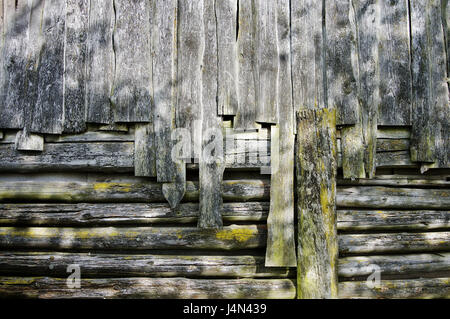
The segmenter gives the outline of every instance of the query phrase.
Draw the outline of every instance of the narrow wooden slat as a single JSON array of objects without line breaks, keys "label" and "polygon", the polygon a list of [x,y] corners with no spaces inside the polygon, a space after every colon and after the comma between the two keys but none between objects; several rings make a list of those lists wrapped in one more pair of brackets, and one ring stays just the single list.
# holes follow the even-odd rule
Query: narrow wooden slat
[{"label": "narrow wooden slat", "polygon": [[135,176],[156,177],[156,154],[155,139],[154,128],[153,123],[140,123],[135,125],[134,153],[134,160]]},{"label": "narrow wooden slat", "polygon": [[64,123],[64,133],[80,133],[86,130],[85,116],[86,110],[86,74],[87,42],[89,30],[89,0],[70,0],[66,1],[65,24],[66,22],[64,41],[65,41],[64,74],[64,110],[65,114]]},{"label": "narrow wooden slat", "polygon": [[450,181],[445,180],[445,176],[408,175],[400,175],[398,172],[397,175],[378,175],[372,179],[368,179],[350,180],[342,179],[338,180],[338,184],[342,186],[351,186],[349,185],[358,186],[396,186],[407,187],[414,186],[428,188],[444,188],[450,186]]},{"label": "narrow wooden slat", "polygon": [[450,191],[447,189],[429,189],[407,188],[400,188],[376,186],[370,187],[351,187],[343,186],[338,188],[336,200],[339,207],[361,207],[379,209],[385,208],[400,209],[450,209]]},{"label": "narrow wooden slat", "polygon": [[81,289],[71,289],[67,287],[66,279],[59,279],[44,277],[31,278],[23,277],[0,277],[0,295],[4,297],[22,297],[48,299],[55,298],[131,298],[204,299],[208,298],[217,299],[237,299],[241,298],[252,299],[291,299],[295,297],[295,287],[293,282],[288,279],[237,279],[233,280],[207,279],[163,278],[132,278],[110,279],[81,279]]},{"label": "narrow wooden slat", "polygon": [[17,133],[15,145],[16,149],[20,151],[43,151],[44,149],[44,139],[42,135],[28,133],[26,130],[22,130]]},{"label": "narrow wooden slat", "polygon": [[151,101],[152,69],[151,46],[151,17],[152,13],[151,6],[152,2],[148,1],[140,1],[114,0],[114,6],[115,24],[113,36],[114,41],[115,71],[113,89],[113,93],[111,99],[114,106],[114,118],[115,122],[149,122],[151,118]]},{"label": "narrow wooden slat", "polygon": [[333,1],[327,1],[325,10],[326,14],[325,18],[327,43],[326,44],[327,85],[328,93],[328,106],[337,108],[337,125],[353,125],[359,122],[358,82],[358,68],[357,61],[358,57],[355,19],[351,0],[337,0]]},{"label": "narrow wooden slat", "polygon": [[411,124],[411,102],[412,88],[411,84],[410,51],[409,20],[408,8],[409,4],[409,0],[402,0],[393,2],[379,1],[379,11],[380,13],[378,33],[379,76],[380,80],[379,86],[380,102],[378,125],[404,126]]},{"label": "narrow wooden slat", "polygon": [[[199,215],[199,203],[182,203],[175,209],[171,209],[167,203],[134,203],[130,204],[124,203],[119,205],[115,204],[93,204],[82,203],[78,204],[0,204],[0,225],[28,225],[43,226],[47,225],[70,226],[78,225],[89,226],[110,226],[127,225],[164,224],[183,224],[196,222]],[[224,203],[222,214],[225,222],[257,222],[266,220],[269,209],[269,203],[263,202],[245,202],[243,203]]]},{"label": "narrow wooden slat", "polygon": [[341,152],[343,175],[344,179],[358,179],[366,177],[365,164],[365,147],[363,137],[363,131],[361,123],[358,123],[352,126],[343,127],[341,130]]},{"label": "narrow wooden slat", "polygon": [[376,210],[354,209],[352,210],[342,209],[337,212],[338,224],[338,229],[348,231],[373,230],[424,230],[443,229],[450,228],[450,211],[440,210]]},{"label": "narrow wooden slat", "polygon": [[373,264],[378,266],[382,276],[392,275],[397,276],[410,276],[443,272],[450,270],[450,253],[437,253],[435,254],[419,254],[374,256],[354,257],[347,257],[339,259],[339,276],[343,278],[360,277],[364,276],[367,277],[373,273]]},{"label": "narrow wooden slat", "polygon": [[236,38],[237,16],[237,6],[238,0],[224,0],[217,1],[215,9],[217,22],[217,41],[218,49],[217,53],[218,63],[218,115],[235,115],[238,107],[237,85],[237,49]]},{"label": "narrow wooden slat", "polygon": [[118,250],[122,249],[133,250],[158,249],[196,249],[229,250],[250,249],[264,247],[266,239],[266,229],[264,225],[252,225],[238,226],[234,225],[225,227],[221,230],[213,229],[201,229],[194,227],[143,227],[117,228],[113,227],[79,228],[31,227],[24,228],[18,227],[0,227],[0,246],[4,249],[30,248],[37,249],[60,249],[65,250],[78,249]]},{"label": "narrow wooden slat", "polygon": [[222,183],[225,166],[225,160],[223,150],[223,142],[221,117],[217,115],[216,110],[218,109],[217,102],[218,79],[217,34],[215,8],[216,1],[212,0],[203,2],[204,42],[205,48],[203,53],[202,72],[202,125],[201,150],[199,167],[200,207],[198,227],[203,228],[221,228],[223,225],[222,214],[223,206],[221,192],[222,194]]},{"label": "narrow wooden slat", "polygon": [[437,278],[435,279],[423,279],[401,280],[382,280],[378,288],[369,288],[366,282],[343,282],[339,284],[339,298],[392,298],[409,298],[416,299],[445,298],[449,298],[450,294],[450,278]]},{"label": "narrow wooden slat", "polygon": [[255,1],[256,33],[255,49],[256,51],[256,65],[258,69],[256,122],[278,124],[278,109],[277,104],[278,84],[277,80],[278,74],[278,61],[281,57],[278,50],[277,17],[277,3],[269,1]]},{"label": "narrow wooden slat", "polygon": [[39,81],[37,88],[37,98],[32,119],[32,123],[30,131],[36,133],[59,134],[63,132],[64,126],[64,60],[65,8],[65,2],[56,0],[45,1],[44,7],[42,32],[43,30],[43,44],[38,72]]},{"label": "narrow wooden slat", "polygon": [[77,264],[82,265],[82,278],[117,277],[184,277],[193,278],[204,277],[227,278],[263,278],[267,277],[278,278],[286,278],[293,273],[287,268],[264,268],[264,257],[248,255],[242,256],[223,256],[217,255],[213,256],[151,255],[147,254],[143,255],[67,253],[36,253],[2,252],[0,256],[0,271],[3,275],[32,276],[38,276],[67,277],[67,265]]},{"label": "narrow wooden slat", "polygon": [[87,116],[87,122],[103,124],[110,124],[112,121],[110,100],[115,66],[114,61],[113,41],[112,40],[114,24],[114,13],[113,2],[109,0],[101,0],[97,1],[90,1],[89,18],[89,28],[87,44],[88,45],[87,52],[86,94]]},{"label": "narrow wooden slat", "polygon": [[279,123],[271,128],[272,137],[271,142],[272,147],[271,154],[271,192],[270,211],[268,221],[268,237],[266,253],[266,266],[274,267],[287,266],[295,267],[297,263],[296,256],[294,222],[294,148],[295,144],[292,93],[290,54],[289,1],[279,1],[276,5],[276,29],[278,53],[277,100],[279,115]]},{"label": "narrow wooden slat", "polygon": [[302,133],[297,135],[297,154],[296,159],[298,206],[298,276],[297,281],[299,298],[337,298],[337,270],[338,246],[336,212],[336,173],[337,169],[336,150],[336,109],[330,109],[312,110],[300,110],[297,120],[297,132]]},{"label": "narrow wooden slat", "polygon": [[235,130],[252,130],[257,128],[256,121],[257,88],[258,84],[257,79],[256,56],[256,30],[255,5],[255,1],[251,0],[239,0],[239,11],[238,19],[239,29],[237,41],[238,59],[238,108],[235,119],[234,126]]},{"label": "narrow wooden slat", "polygon": [[428,232],[426,233],[393,233],[371,234],[351,234],[353,235],[344,234],[339,236],[339,252],[344,255],[367,254],[418,252],[443,251],[450,251],[450,232]]},{"label": "narrow wooden slat", "polygon": [[4,1],[4,44],[1,55],[1,66],[2,68],[0,78],[2,81],[0,85],[0,128],[20,129],[24,127],[24,105],[26,101],[24,95],[26,62],[26,49],[27,43],[31,9],[29,1],[25,0],[15,1]]}]

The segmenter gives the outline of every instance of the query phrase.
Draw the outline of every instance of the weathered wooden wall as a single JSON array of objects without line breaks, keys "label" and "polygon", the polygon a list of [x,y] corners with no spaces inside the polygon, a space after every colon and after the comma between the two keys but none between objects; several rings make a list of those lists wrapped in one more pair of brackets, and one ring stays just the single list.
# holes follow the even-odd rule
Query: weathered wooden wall
[{"label": "weathered wooden wall", "polygon": [[[295,124],[297,110],[336,109],[337,188],[332,190],[332,158],[319,178],[309,178],[299,170],[297,182],[328,180],[329,209],[322,219],[309,217],[315,225],[335,218],[338,233],[322,241],[328,245],[320,254],[331,257],[323,266],[335,282],[332,271],[336,269],[339,282],[323,295],[343,298],[450,297],[450,181],[450,108],[448,99],[449,45],[447,0],[292,0],[270,1],[244,0],[100,0],[0,0],[0,296],[61,297],[296,298],[298,278],[308,279],[294,267],[309,262],[295,246],[296,233],[305,247],[311,242],[306,229],[299,234],[294,222],[299,207],[294,199],[303,198],[315,187],[295,184],[294,146],[315,142],[305,137],[312,124],[300,131]],[[65,284],[68,264],[80,264],[83,289],[69,289]],[[215,153],[211,163],[205,163],[203,150],[213,141],[225,154]],[[182,146],[183,160],[172,161],[172,150],[184,136],[192,138]],[[379,269],[381,285],[370,288],[365,281]],[[305,163],[323,155],[302,154]],[[338,241],[339,258],[336,264],[333,242]]]}]

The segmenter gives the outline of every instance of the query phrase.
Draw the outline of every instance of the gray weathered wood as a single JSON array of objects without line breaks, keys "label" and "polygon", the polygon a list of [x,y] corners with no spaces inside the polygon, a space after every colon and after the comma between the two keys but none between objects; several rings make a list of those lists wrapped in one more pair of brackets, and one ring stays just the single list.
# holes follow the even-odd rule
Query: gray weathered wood
[{"label": "gray weathered wood", "polygon": [[338,229],[348,231],[373,230],[426,230],[450,228],[450,211],[440,210],[432,211],[434,210],[375,210],[359,209],[349,210],[346,209],[342,210],[338,210],[337,219],[338,217]]},{"label": "gray weathered wood", "polygon": [[404,253],[440,251],[448,251],[450,248],[450,232],[427,232],[425,233],[398,233],[364,234],[344,234],[339,236],[339,253],[343,255],[393,253]]},{"label": "gray weathered wood", "polygon": [[59,298],[117,298],[121,299],[128,298],[206,299],[206,298],[219,299],[295,299],[295,287],[293,281],[288,279],[221,279],[150,278],[93,279],[81,279],[81,289],[71,289],[67,287],[67,280],[44,277],[0,277],[0,296],[5,297],[22,297],[46,299]]},{"label": "gray weathered wood", "polygon": [[378,125],[404,126],[411,124],[411,102],[412,88],[411,84],[409,18],[408,8],[409,4],[409,0],[401,0],[397,1],[378,1],[380,15],[379,19],[378,32],[379,80],[380,78],[379,89],[380,99]]},{"label": "gray weathered wood", "polygon": [[437,278],[435,279],[422,279],[400,280],[382,280],[379,287],[373,289],[368,287],[366,281],[360,282],[343,282],[339,284],[339,298],[362,298],[366,299],[371,298],[380,298],[387,299],[398,298],[402,299],[407,298],[416,299],[445,298],[449,298],[450,294],[450,278]]},{"label": "gray weathered wood", "polygon": [[385,208],[400,209],[450,209],[450,190],[446,189],[430,189],[408,188],[382,187],[383,186],[353,187],[343,186],[338,188],[336,200],[339,207],[361,207],[379,209]]},{"label": "gray weathered wood", "polygon": [[24,0],[18,1],[4,1],[4,43],[1,55],[1,63],[0,104],[0,128],[20,129],[24,127],[24,105],[26,102],[25,94],[26,66],[26,49],[28,41],[28,32],[29,28],[31,7],[29,1]]},{"label": "gray weathered wood", "polygon": [[[182,203],[175,209],[171,209],[167,203],[133,203],[129,204],[125,203],[119,205],[115,204],[94,204],[82,203],[80,204],[0,204],[0,224],[5,225],[29,225],[42,226],[46,225],[71,226],[108,226],[131,225],[160,224],[184,224],[197,222],[199,214],[199,203]],[[269,202],[248,202],[246,203],[224,203],[222,214],[225,222],[252,222],[265,221],[269,210]]]},{"label": "gray weathered wood", "polygon": [[279,113],[279,123],[271,128],[272,139],[271,148],[271,192],[270,211],[268,219],[268,237],[266,253],[266,266],[274,267],[287,266],[295,267],[297,263],[296,256],[294,222],[294,148],[295,144],[293,107],[292,100],[292,84],[291,80],[290,45],[289,1],[279,1],[276,5],[276,29],[278,53],[278,61],[277,92],[276,101]]},{"label": "gray weathered wood", "polygon": [[431,275],[436,273],[449,271],[450,267],[450,253],[437,253],[435,254],[419,254],[397,255],[345,257],[339,260],[339,276],[345,278],[369,276],[373,273],[373,269],[372,265],[376,265],[380,268],[381,276],[409,276],[429,274]]},{"label": "gray weathered wood", "polygon": [[16,137],[15,146],[17,150],[22,151],[43,151],[44,149],[44,139],[42,135],[28,133],[27,130],[22,130],[17,133]]},{"label": "gray weathered wood", "polygon": [[328,106],[337,108],[337,125],[352,125],[359,122],[358,84],[357,79],[359,78],[357,61],[358,57],[357,42],[357,33],[354,13],[351,0],[336,0],[334,1],[326,1],[326,6],[325,10],[326,14],[325,20],[326,26],[326,54],[327,76],[327,86]]},{"label": "gray weathered wood", "polygon": [[448,89],[446,65],[445,39],[442,24],[441,2],[436,0],[420,1],[411,1],[412,41],[412,65],[413,99],[411,150],[412,160],[420,162],[436,162],[432,165],[426,166],[424,170],[430,168],[449,167],[450,163],[449,147],[449,134],[450,110],[448,98]]},{"label": "gray weathered wood", "polygon": [[0,254],[0,273],[9,276],[13,275],[22,276],[47,276],[67,278],[67,265],[77,264],[81,265],[83,278],[114,277],[187,277],[193,278],[204,277],[227,278],[263,278],[267,277],[276,278],[285,278],[291,276],[293,272],[286,268],[264,268],[264,258],[260,256],[249,255],[241,256],[222,256],[218,255],[208,256],[176,255],[120,254],[66,253],[37,253],[4,252]]},{"label": "gray weathered wood", "polygon": [[135,125],[134,158],[135,176],[139,176],[156,177],[156,152],[154,134],[154,128],[153,123],[142,123]]},{"label": "gray weathered wood", "polygon": [[238,72],[237,68],[238,62],[236,38],[237,18],[237,6],[238,0],[222,0],[215,3],[215,8],[217,23],[217,44],[218,48],[217,52],[218,66],[218,115],[235,115],[238,107],[238,98],[237,94],[238,82]]},{"label": "gray weathered wood", "polygon": [[343,175],[344,179],[356,179],[365,178],[366,174],[365,169],[365,147],[363,137],[363,131],[361,123],[357,123],[352,126],[343,127],[341,130],[341,151]]},{"label": "gray weathered wood", "polygon": [[113,47],[113,42],[114,14],[113,1],[107,0],[101,0],[97,1],[90,1],[88,35],[87,45],[86,78],[86,92],[87,122],[103,124],[110,124],[112,121],[110,98],[113,82],[115,62]]},{"label": "gray weathered wood", "polygon": [[356,185],[365,186],[399,186],[404,187],[417,186],[425,188],[445,188],[450,186],[450,181],[445,180],[445,176],[439,175],[435,176],[417,175],[402,175],[396,171],[396,175],[378,175],[371,179],[361,179],[352,181],[350,180],[344,180],[342,179],[338,180],[338,184],[342,186],[351,186],[349,185],[358,186]]},{"label": "gray weathered wood", "polygon": [[175,128],[176,83],[177,33],[177,0],[165,1],[161,1],[157,0],[154,5],[154,23],[152,27],[153,73],[154,101],[154,113],[153,120],[155,134],[156,160],[156,164],[157,178],[158,182],[174,182],[176,178],[176,168],[175,163],[172,159],[172,154],[173,144],[171,136],[172,132]]},{"label": "gray weathered wood", "polygon": [[322,14],[324,1],[305,0],[303,1],[294,1],[291,5],[291,22],[292,32],[291,41],[292,49],[293,89],[293,102],[296,112],[301,108],[312,109],[326,106],[326,102],[325,59],[325,52],[322,28],[323,19]]},{"label": "gray weathered wood", "polygon": [[319,110],[303,109],[297,114],[297,140],[296,144],[297,190],[298,202],[297,206],[298,224],[298,276],[297,281],[299,298],[337,298],[337,268],[338,249],[336,207],[336,176],[337,172],[336,147],[336,109],[323,109]]},{"label": "gray weathered wood", "polygon": [[85,131],[87,127],[85,122],[86,112],[86,67],[87,41],[89,30],[89,0],[66,0],[65,24],[66,22],[64,41],[65,48],[64,55],[64,110],[65,114],[64,123],[64,133],[80,133]]},{"label": "gray weathered wood", "polygon": [[26,227],[0,227],[0,246],[4,249],[30,248],[37,249],[55,249],[59,250],[82,249],[113,250],[127,249],[125,250],[168,249],[191,249],[234,250],[260,248],[265,246],[266,236],[266,225],[245,225],[241,226],[231,225],[220,230],[214,229],[201,229],[194,227],[130,227],[124,228],[106,227],[84,228]]},{"label": "gray weathered wood", "polygon": [[277,17],[277,3],[272,1],[255,1],[254,15],[256,19],[256,39],[255,43],[256,57],[256,66],[258,70],[257,86],[258,84],[257,95],[256,118],[256,122],[278,124],[278,113],[277,94],[283,94],[278,91],[278,75],[279,59],[283,58],[278,50]]},{"label": "gray weathered wood", "polygon": [[[55,181],[41,180],[34,180],[30,176],[27,181],[12,181],[7,178],[0,185],[0,201],[19,201],[24,200],[38,202],[65,202],[69,203],[80,202],[102,202],[106,203],[111,202],[131,203],[136,202],[164,202],[165,199],[162,192],[162,187],[160,183],[136,178],[121,180],[108,179],[107,181],[100,179],[94,179],[87,181],[79,181],[63,180],[59,179]],[[239,201],[266,201],[269,199],[270,189],[269,180],[223,180],[223,199],[228,202]],[[198,182],[186,182],[186,192],[184,197],[184,201],[198,201],[199,195],[199,191]]]},{"label": "gray weathered wood", "polygon": [[199,168],[200,207],[198,227],[203,228],[220,228],[223,226],[222,215],[223,206],[221,193],[222,193],[222,183],[225,166],[225,161],[223,149],[223,142],[221,117],[217,115],[218,74],[217,41],[217,34],[215,9],[216,1],[212,0],[203,2],[204,40],[205,38],[202,66],[202,123],[201,150]]},{"label": "gray weathered wood", "polygon": [[64,62],[65,58],[64,54],[65,14],[65,2],[58,0],[45,1],[42,21],[43,45],[40,57],[40,62],[38,72],[37,99],[34,109],[30,131],[36,133],[59,134],[63,132],[64,126]]},{"label": "gray weathered wood", "polygon": [[239,4],[238,19],[239,29],[237,41],[238,59],[238,107],[235,118],[234,127],[237,130],[252,130],[257,128],[256,121],[256,112],[258,83],[256,59],[256,30],[255,1],[251,0],[239,0]]},{"label": "gray weathered wood", "polygon": [[115,64],[115,71],[113,89],[113,93],[111,99],[114,106],[114,118],[115,122],[149,122],[151,118],[152,74],[151,41],[151,20],[152,12],[151,7],[154,3],[150,1],[140,1],[114,0],[114,9],[115,23],[113,37]]}]

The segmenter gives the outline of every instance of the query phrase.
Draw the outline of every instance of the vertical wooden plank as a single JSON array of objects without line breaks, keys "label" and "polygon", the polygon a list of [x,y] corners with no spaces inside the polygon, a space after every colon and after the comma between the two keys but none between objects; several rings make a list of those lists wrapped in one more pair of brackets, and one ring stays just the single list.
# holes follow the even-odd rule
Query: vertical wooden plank
[{"label": "vertical wooden plank", "polygon": [[26,49],[30,19],[31,7],[27,0],[14,1],[12,0],[5,0],[4,5],[4,23],[5,27],[4,44],[2,52],[2,63],[0,91],[0,128],[15,129],[21,129],[24,125],[24,109],[23,104],[25,100],[23,96],[23,88],[25,84],[26,56]]},{"label": "vertical wooden plank", "polygon": [[202,55],[204,47],[203,32],[203,0],[194,0],[190,1],[182,0],[178,4],[179,15],[178,36],[178,66],[177,85],[176,127],[186,129],[190,132],[192,138],[191,149],[194,158],[199,159],[199,151],[198,144],[201,134],[201,125],[196,125],[195,122],[201,120],[201,95],[202,75],[201,71],[202,59]]},{"label": "vertical wooden plank", "polygon": [[39,79],[37,91],[37,101],[35,106],[31,128],[30,132],[52,134],[59,134],[63,133],[64,117],[63,79],[64,75],[64,44],[65,22],[65,1],[55,0],[47,0],[44,5],[42,33],[43,31],[43,46],[41,54],[38,75]]},{"label": "vertical wooden plank", "polygon": [[236,38],[237,16],[237,6],[238,0],[222,0],[215,3],[216,8],[217,26],[217,42],[218,48],[217,52],[218,58],[218,115],[235,115],[238,107],[237,86],[237,51]]},{"label": "vertical wooden plank", "polygon": [[65,40],[64,73],[64,133],[80,133],[86,131],[86,125],[85,120],[86,114],[86,87],[86,67],[87,39],[89,20],[89,0],[66,0],[66,11],[65,15],[66,23],[64,42]]},{"label": "vertical wooden plank", "polygon": [[149,122],[151,118],[151,87],[152,66],[151,53],[150,11],[151,1],[144,1],[114,0],[115,19],[114,38],[114,48],[116,63],[112,99],[114,106],[114,118],[115,122]]},{"label": "vertical wooden plank", "polygon": [[378,62],[378,50],[377,27],[379,24],[379,9],[378,0],[352,0],[355,13],[358,35],[358,59],[359,77],[358,98],[360,102],[361,122],[365,152],[364,156],[366,176],[370,178],[374,176],[376,167],[375,163],[376,147],[376,136],[379,101],[379,90],[378,85],[379,81]]},{"label": "vertical wooden plank", "polygon": [[380,9],[380,22],[378,30],[379,66],[379,77],[380,103],[378,125],[403,126],[411,124],[411,93],[412,95],[410,64],[410,44],[409,27],[408,0],[397,0],[395,1],[379,1]]},{"label": "vertical wooden plank", "polygon": [[[4,24],[4,8],[3,10],[4,5],[3,0],[0,0],[0,70],[2,74],[0,74],[0,98],[1,96],[1,86],[3,82],[2,77],[3,79],[3,61],[2,56],[4,40],[4,29],[5,31]],[[4,135],[3,131],[0,131],[0,140],[4,139]],[[0,114],[1,116],[1,111]]]},{"label": "vertical wooden plank", "polygon": [[15,144],[16,149],[22,151],[43,151],[44,149],[44,139],[42,135],[34,134],[30,134],[25,128],[24,130],[20,130],[16,135]]},{"label": "vertical wooden plank", "polygon": [[411,155],[413,161],[429,163],[423,165],[422,172],[432,168],[449,167],[450,163],[450,135],[449,131],[450,115],[450,108],[448,98],[448,89],[446,65],[445,37],[442,22],[442,9],[441,2],[437,0],[428,0],[424,3],[416,0],[411,0],[412,57],[413,101],[413,123],[411,135]]},{"label": "vertical wooden plank", "polygon": [[110,98],[112,87],[115,64],[112,37],[114,26],[114,14],[113,1],[109,0],[97,0],[95,1],[90,1],[89,20],[89,28],[87,46],[86,83],[86,92],[87,122],[102,124],[110,124],[112,123]]},{"label": "vertical wooden plank", "polygon": [[258,80],[259,85],[257,98],[256,117],[256,122],[276,124],[278,122],[277,91],[278,59],[283,57],[279,55],[277,44],[277,3],[272,1],[255,1],[256,10],[257,38],[256,44],[257,62],[256,60],[259,75]]},{"label": "vertical wooden plank", "polygon": [[271,128],[271,167],[270,210],[267,223],[268,227],[268,234],[265,265],[269,267],[296,267],[297,263],[295,247],[294,212],[294,147],[295,143],[291,77],[289,0],[282,0],[277,2],[275,10],[277,14],[276,24],[277,46],[279,50],[277,57],[278,68],[276,97],[279,110],[279,123]]},{"label": "vertical wooden plank", "polygon": [[157,153],[156,156],[156,170],[158,182],[162,182],[162,192],[169,204],[172,208],[176,207],[184,195],[186,186],[185,163],[172,157],[172,152],[174,148],[174,143],[172,140],[172,134],[175,129],[175,115],[177,79],[177,23],[178,9],[177,0],[156,0],[154,3],[154,19],[152,35],[153,57],[153,77],[154,99],[154,119],[155,141]]},{"label": "vertical wooden plank", "polygon": [[351,0],[335,0],[326,2],[326,53],[328,100],[328,106],[337,108],[337,125],[353,125],[359,122],[359,108],[357,92],[358,85],[357,81],[358,77],[357,37],[353,11]]},{"label": "vertical wooden plank", "polygon": [[153,127],[153,123],[139,123],[135,125],[135,141],[134,143],[135,147],[134,158],[135,176],[152,177],[156,177],[156,151],[154,133]]},{"label": "vertical wooden plank", "polygon": [[342,127],[341,132],[341,144],[342,162],[343,178],[346,179],[352,179],[352,180],[366,177],[365,166],[365,146],[363,136],[363,131],[360,123],[354,124],[356,125]]},{"label": "vertical wooden plank", "polygon": [[205,48],[203,53],[202,74],[202,148],[199,166],[199,210],[198,228],[220,228],[223,226],[222,215],[222,183],[225,164],[223,150],[223,139],[221,117],[216,114],[217,106],[218,78],[217,34],[215,10],[216,0],[206,0],[204,2],[203,12],[204,30],[203,35]]},{"label": "vertical wooden plank", "polygon": [[300,107],[311,109],[324,107],[326,103],[326,91],[324,78],[325,66],[324,62],[325,55],[322,25],[323,21],[323,1],[311,0],[303,0],[291,2],[292,48],[293,92],[293,99],[294,105],[297,111]]},{"label": "vertical wooden plank", "polygon": [[298,127],[296,164],[297,168],[298,224],[298,241],[297,296],[302,299],[319,298],[338,298],[337,262],[338,258],[337,227],[335,195],[336,195],[336,173],[337,169],[336,150],[336,114],[334,109],[309,110],[305,109],[299,111],[297,122]]},{"label": "vertical wooden plank", "polygon": [[238,49],[238,108],[235,119],[234,126],[235,130],[252,130],[257,128],[256,120],[257,86],[258,82],[256,62],[256,28],[255,5],[255,0],[239,0],[239,14],[238,18],[239,28],[237,43]]}]

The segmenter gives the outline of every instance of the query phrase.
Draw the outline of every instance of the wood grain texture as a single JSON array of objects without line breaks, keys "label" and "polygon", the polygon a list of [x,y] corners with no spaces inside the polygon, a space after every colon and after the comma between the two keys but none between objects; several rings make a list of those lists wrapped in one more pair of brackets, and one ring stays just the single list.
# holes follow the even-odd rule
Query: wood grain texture
[{"label": "wood grain texture", "polygon": [[249,255],[239,256],[228,256],[214,255],[210,256],[139,254],[117,254],[55,253],[36,253],[2,252],[0,256],[0,274],[10,276],[49,276],[63,278],[67,277],[67,265],[76,264],[82,265],[82,278],[114,277],[118,278],[131,277],[176,277],[199,278],[205,277],[226,278],[285,278],[293,274],[288,268],[264,268],[264,258],[260,256]]},{"label": "wood grain texture", "polygon": [[380,285],[378,288],[372,289],[367,286],[365,281],[361,282],[344,282],[339,284],[339,298],[380,298],[378,299],[394,298],[429,299],[434,298],[449,298],[450,294],[450,278],[437,278],[435,279],[422,279],[400,280],[382,280]]},{"label": "wood grain texture", "polygon": [[239,11],[238,19],[239,29],[237,41],[238,59],[238,109],[234,120],[234,128],[237,130],[253,130],[257,128],[256,121],[256,110],[258,94],[258,76],[256,62],[257,62],[256,47],[256,26],[255,7],[256,5],[254,0],[239,0]]},{"label": "wood grain texture", "polygon": [[203,228],[221,228],[223,225],[222,215],[223,205],[221,193],[222,193],[222,183],[225,166],[225,161],[223,149],[222,122],[221,117],[217,115],[218,74],[217,41],[217,25],[215,11],[216,0],[205,1],[203,5],[204,38],[208,40],[205,44],[203,55],[202,68],[202,123],[201,150],[199,167],[200,207],[198,227]]},{"label": "wood grain texture", "polygon": [[43,42],[38,73],[37,99],[34,109],[30,131],[35,133],[58,134],[62,134],[64,127],[64,45],[65,21],[65,3],[57,0],[45,1],[42,21]]},{"label": "wood grain texture", "polygon": [[92,299],[107,298],[135,298],[151,298],[156,299],[160,298],[173,299],[204,299],[208,298],[217,299],[291,299],[295,298],[295,286],[291,279],[233,279],[235,280],[168,278],[132,278],[110,279],[81,279],[81,289],[73,289],[67,288],[66,279],[60,279],[44,277],[0,277],[0,296],[5,297],[21,297],[46,299],[59,298],[88,298]]},{"label": "wood grain texture", "polygon": [[217,27],[217,44],[218,48],[217,52],[218,66],[218,115],[235,115],[238,107],[238,96],[237,92],[238,84],[238,62],[236,38],[237,18],[237,8],[238,0],[224,0],[215,2],[215,8]]},{"label": "wood grain texture", "polygon": [[18,227],[0,227],[0,246],[4,249],[16,249],[21,248],[67,250],[76,249],[118,250],[175,249],[235,250],[260,248],[265,246],[266,236],[266,227],[262,225],[246,225],[242,226],[232,225],[219,230],[215,229],[200,229],[196,227],[137,227],[117,228],[113,227],[77,228],[33,227],[24,228]]},{"label": "wood grain texture", "polygon": [[87,53],[86,95],[87,115],[87,122],[91,123],[108,124],[112,124],[112,113],[110,99],[115,69],[115,59],[113,47],[114,12],[113,1],[107,0],[100,0],[98,1],[90,1],[89,18],[89,28],[87,46],[88,44]]},{"label": "wood grain texture", "polygon": [[156,177],[156,154],[155,139],[154,128],[153,123],[139,123],[135,125],[134,153],[134,160],[135,176]]},{"label": "wood grain texture", "polygon": [[41,135],[28,133],[26,130],[22,130],[17,133],[16,137],[15,146],[18,151],[43,151],[44,149],[44,137]]},{"label": "wood grain texture", "polygon": [[292,95],[292,81],[290,58],[290,44],[289,1],[279,1],[276,5],[276,27],[278,54],[277,96],[276,101],[278,108],[279,123],[271,128],[271,192],[270,211],[268,219],[268,237],[266,253],[266,266],[274,267],[287,266],[295,267],[297,263],[295,244],[294,215],[294,149],[295,143]]},{"label": "wood grain texture", "polygon": [[296,150],[297,193],[298,199],[297,203],[298,227],[298,275],[297,281],[299,298],[337,298],[337,266],[338,250],[336,204],[336,177],[337,171],[336,148],[336,109],[324,109],[318,110],[304,109],[297,114],[297,132],[302,133],[297,135]]},{"label": "wood grain texture", "polygon": [[89,0],[69,0],[66,1],[64,46],[65,44],[64,57],[64,110],[65,114],[64,121],[64,133],[79,133],[83,132],[87,129],[86,122],[86,69],[87,47],[87,42],[89,30]]},{"label": "wood grain texture", "polygon": [[114,122],[147,122],[151,121],[152,71],[151,44],[151,20],[152,12],[151,7],[154,2],[148,1],[140,1],[114,0],[114,6],[115,24],[113,36],[114,53],[115,59],[115,68],[113,90],[111,100],[114,106]]},{"label": "wood grain texture", "polygon": [[378,125],[403,126],[411,124],[411,97],[412,93],[411,78],[410,46],[408,0],[389,1],[379,1],[380,11],[378,34],[379,78],[380,78],[379,89],[380,99]]}]

